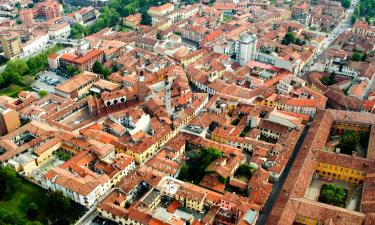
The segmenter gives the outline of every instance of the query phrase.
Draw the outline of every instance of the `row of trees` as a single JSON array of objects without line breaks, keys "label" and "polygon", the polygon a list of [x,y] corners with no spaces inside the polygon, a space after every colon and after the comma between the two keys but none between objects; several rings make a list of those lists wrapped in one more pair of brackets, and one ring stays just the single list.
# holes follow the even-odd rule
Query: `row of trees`
[{"label": "row of trees", "polygon": [[355,23],[358,19],[363,18],[369,23],[372,24],[375,22],[375,1],[373,0],[360,0],[358,4],[356,5],[353,16],[352,17],[352,23]]},{"label": "row of trees", "polygon": [[0,88],[4,88],[11,84],[26,85],[30,84],[26,80],[27,77],[32,78],[38,73],[44,70],[48,65],[48,55],[61,49],[61,46],[54,46],[39,54],[33,57],[31,57],[27,60],[19,59],[11,60],[7,62],[5,70],[0,74]]},{"label": "row of trees", "polygon": [[168,2],[168,0],[111,0],[108,6],[102,7],[100,17],[96,20],[94,24],[86,27],[78,24],[74,25],[71,30],[71,38],[81,38],[90,34],[97,32],[106,27],[112,27],[119,23],[122,17],[131,15],[137,12],[142,13],[142,24],[149,25],[151,22],[151,17],[147,14],[147,10],[152,6],[163,4]]}]

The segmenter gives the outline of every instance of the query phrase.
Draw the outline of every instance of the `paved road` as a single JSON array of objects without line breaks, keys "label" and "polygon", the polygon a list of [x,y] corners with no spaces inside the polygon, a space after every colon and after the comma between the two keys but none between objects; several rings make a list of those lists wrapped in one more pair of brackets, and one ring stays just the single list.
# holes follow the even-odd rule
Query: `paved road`
[{"label": "paved road", "polygon": [[[324,40],[323,39],[322,45],[314,56],[312,60],[311,59],[312,64],[316,63],[316,61],[320,56],[330,45],[338,36],[347,30],[351,27],[351,18],[353,14],[356,3],[356,0],[353,0],[351,5],[350,7],[346,12],[345,18],[340,21],[340,22]],[[303,77],[307,74],[306,73],[310,71],[310,65],[306,65],[303,69],[299,76]]]},{"label": "paved road", "polygon": [[272,191],[264,207],[263,208],[262,212],[259,216],[257,223],[257,225],[262,225],[266,223],[266,220],[272,209],[273,205],[276,200],[290,170],[301,148],[303,142],[305,138],[310,127],[310,123],[306,125],[299,139],[296,144],[292,154],[285,167],[283,172],[278,181],[273,187]]}]

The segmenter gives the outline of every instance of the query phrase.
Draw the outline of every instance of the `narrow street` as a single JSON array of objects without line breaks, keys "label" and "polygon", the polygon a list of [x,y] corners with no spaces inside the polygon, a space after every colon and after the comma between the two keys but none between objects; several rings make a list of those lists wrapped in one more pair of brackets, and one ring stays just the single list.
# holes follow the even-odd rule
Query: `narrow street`
[{"label": "narrow street", "polygon": [[317,52],[313,57],[313,58],[310,63],[305,66],[302,71],[299,75],[300,77],[304,77],[310,70],[311,66],[315,64],[317,59],[318,59],[323,52],[327,49],[336,38],[351,27],[351,18],[354,12],[354,9],[356,4],[356,0],[353,0],[349,9],[347,9],[345,17],[341,21],[331,32],[323,41],[321,46]]},{"label": "narrow street", "polygon": [[284,170],[276,184],[274,184],[272,191],[266,203],[263,208],[262,213],[260,213],[257,223],[257,225],[261,225],[265,224],[268,217],[276,200],[291,168],[299,152],[310,127],[310,123],[306,125],[297,143],[289,160],[284,169]]}]

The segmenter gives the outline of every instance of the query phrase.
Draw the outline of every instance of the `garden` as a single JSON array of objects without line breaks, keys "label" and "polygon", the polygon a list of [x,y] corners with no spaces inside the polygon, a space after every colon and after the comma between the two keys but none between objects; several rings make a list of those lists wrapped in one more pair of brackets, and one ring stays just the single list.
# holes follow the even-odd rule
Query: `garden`
[{"label": "garden", "polygon": [[336,148],[340,148],[340,153],[345,154],[351,155],[353,151],[358,152],[358,149],[362,148],[363,149],[367,149],[368,145],[369,137],[369,132],[359,131],[361,132],[347,130],[339,139],[339,143]]},{"label": "garden", "polygon": [[323,184],[321,188],[319,196],[318,201],[324,203],[331,205],[340,207],[345,208],[345,204],[348,194],[348,190],[340,186],[332,184]]}]

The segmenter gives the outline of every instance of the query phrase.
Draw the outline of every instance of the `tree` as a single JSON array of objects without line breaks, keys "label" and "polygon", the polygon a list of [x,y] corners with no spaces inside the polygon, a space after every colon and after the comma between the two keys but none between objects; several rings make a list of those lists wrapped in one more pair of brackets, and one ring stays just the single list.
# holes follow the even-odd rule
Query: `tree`
[{"label": "tree", "polygon": [[102,65],[99,61],[95,61],[94,65],[93,63],[93,68],[92,69],[94,73],[100,74],[102,69]]},{"label": "tree", "polygon": [[358,52],[354,52],[352,56],[351,60],[354,61],[358,62],[361,61],[362,57],[362,54]]},{"label": "tree", "polygon": [[0,176],[5,184],[6,190],[4,191],[10,190],[8,189],[16,188],[16,187],[18,184],[18,179],[16,171],[12,168],[8,166],[6,166],[0,168]]},{"label": "tree", "polygon": [[352,153],[352,151],[356,151],[360,140],[359,134],[355,131],[347,131],[340,137],[339,141],[339,145],[336,147],[339,147],[342,153],[351,155]]},{"label": "tree", "polygon": [[342,6],[346,9],[350,8],[351,2],[351,0],[342,0],[341,2]]},{"label": "tree", "polygon": [[77,23],[71,27],[71,30],[70,37],[74,39],[79,39],[84,37],[87,33],[87,28],[84,26],[80,24]]},{"label": "tree", "polygon": [[360,140],[359,143],[362,147],[366,149],[368,148],[369,138],[370,135],[369,132],[361,131],[359,133]]},{"label": "tree", "polygon": [[70,65],[68,65],[66,69],[67,69],[67,72],[70,73],[68,74],[73,76],[79,73],[79,70],[78,70],[74,67]]},{"label": "tree", "polygon": [[27,217],[32,220],[36,218],[38,215],[38,209],[37,205],[33,202],[31,203],[30,204],[26,212]]},{"label": "tree", "polygon": [[2,177],[0,177],[0,200],[1,200],[5,193],[7,189],[6,188],[6,183],[4,178]]},{"label": "tree", "polygon": [[290,43],[302,45],[302,41],[298,38],[297,37],[296,33],[294,32],[288,32],[284,37],[282,41],[282,44],[285,45],[289,45]]},{"label": "tree", "polygon": [[351,24],[353,25],[357,20],[357,16],[356,15],[352,15],[351,20]]},{"label": "tree", "polygon": [[331,184],[324,184],[321,189],[319,197],[319,201],[325,203],[336,206],[341,207],[345,207],[345,201],[347,197],[347,192],[343,187]]},{"label": "tree", "polygon": [[27,225],[43,225],[41,222],[37,221],[30,221],[25,224]]},{"label": "tree", "polygon": [[48,95],[48,91],[44,90],[40,90],[38,93],[41,98],[42,98]]},{"label": "tree", "polygon": [[256,169],[251,167],[251,166],[247,164],[243,164],[241,165],[240,165],[236,172],[236,175],[244,176],[245,177],[250,178]]},{"label": "tree", "polygon": [[63,195],[62,192],[56,191],[58,192],[52,192],[49,197],[50,203],[50,204],[53,208],[57,210],[66,211],[71,207],[70,200]]},{"label": "tree", "polygon": [[0,208],[0,224],[5,225],[23,225],[25,224],[23,219],[17,214],[13,212],[10,212],[2,208]]},{"label": "tree", "polygon": [[103,64],[98,61],[97,60],[94,64],[92,69],[94,73],[100,74],[104,76],[105,77],[106,77],[110,74],[110,70],[103,65]]},{"label": "tree", "polygon": [[21,9],[21,5],[18,1],[15,5],[15,9],[16,7],[19,11]]},{"label": "tree", "polygon": [[112,68],[112,72],[116,72],[120,70],[118,69],[120,69],[118,64],[115,63]]},{"label": "tree", "polygon": [[24,60],[20,59],[18,59],[14,60],[8,61],[5,71],[11,71],[17,73],[21,75],[24,75],[29,70],[28,66]]},{"label": "tree", "polygon": [[180,172],[180,179],[186,180],[198,184],[201,180],[205,174],[205,171],[207,167],[211,164],[211,162],[220,157],[222,157],[222,152],[214,148],[209,148],[205,149],[206,148],[198,150],[192,151],[190,152],[186,161],[183,165]]}]

